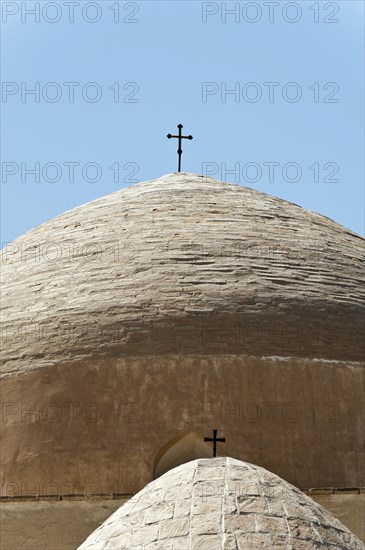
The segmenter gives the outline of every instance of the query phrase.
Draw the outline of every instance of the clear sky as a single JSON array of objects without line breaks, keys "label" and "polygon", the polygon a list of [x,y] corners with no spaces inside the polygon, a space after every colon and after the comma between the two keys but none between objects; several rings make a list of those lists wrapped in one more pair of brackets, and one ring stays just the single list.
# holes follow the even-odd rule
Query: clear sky
[{"label": "clear sky", "polygon": [[194,140],[184,142],[183,170],[239,183],[280,197],[327,216],[359,233],[364,234],[363,97],[364,93],[363,44],[364,4],[362,0],[281,2],[115,1],[2,2],[2,244],[6,243],[39,224],[74,207],[139,181],[153,179],[177,170],[176,140],[167,140],[166,133],[176,133],[176,125],[182,123],[187,134],[193,134]]}]

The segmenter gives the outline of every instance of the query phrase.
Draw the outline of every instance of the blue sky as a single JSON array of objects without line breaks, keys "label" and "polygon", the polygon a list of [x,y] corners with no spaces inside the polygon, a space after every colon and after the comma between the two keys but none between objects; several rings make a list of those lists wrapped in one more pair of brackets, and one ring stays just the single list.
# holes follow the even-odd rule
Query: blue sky
[{"label": "blue sky", "polygon": [[364,92],[363,51],[364,2],[350,0],[334,2],[209,2],[189,1],[87,2],[81,0],[70,6],[68,2],[2,2],[2,245],[37,225],[65,211],[139,181],[146,181],[177,170],[176,142],[167,140],[166,133],[176,133],[176,124],[182,123],[187,134],[193,134],[195,140],[184,143],[183,170],[209,174],[275,195],[325,215],[359,233],[364,234],[363,96]]}]

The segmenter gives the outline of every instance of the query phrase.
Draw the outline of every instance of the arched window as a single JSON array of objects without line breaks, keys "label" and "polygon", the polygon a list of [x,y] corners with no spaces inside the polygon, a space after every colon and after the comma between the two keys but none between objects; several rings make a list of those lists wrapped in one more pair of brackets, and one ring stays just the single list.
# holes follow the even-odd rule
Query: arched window
[{"label": "arched window", "polygon": [[[212,446],[204,441],[204,438],[192,431],[186,431],[181,434],[163,446],[158,452],[155,459],[154,470],[154,479],[160,476],[166,472],[184,463],[200,458],[212,458]],[[220,455],[219,450],[216,455]]]}]

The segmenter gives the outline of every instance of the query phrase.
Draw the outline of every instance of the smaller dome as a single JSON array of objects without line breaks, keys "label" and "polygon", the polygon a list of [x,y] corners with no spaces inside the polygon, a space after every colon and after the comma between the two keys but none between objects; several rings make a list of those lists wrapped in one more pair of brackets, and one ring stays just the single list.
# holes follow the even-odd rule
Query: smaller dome
[{"label": "smaller dome", "polygon": [[327,511],[292,485],[261,467],[226,457],[213,459],[198,459],[175,468],[149,484],[112,515],[88,537],[78,550],[150,550],[222,550],[253,550],[258,549],[277,550],[310,550],[314,548],[330,548],[334,550],[365,550],[365,545]]}]

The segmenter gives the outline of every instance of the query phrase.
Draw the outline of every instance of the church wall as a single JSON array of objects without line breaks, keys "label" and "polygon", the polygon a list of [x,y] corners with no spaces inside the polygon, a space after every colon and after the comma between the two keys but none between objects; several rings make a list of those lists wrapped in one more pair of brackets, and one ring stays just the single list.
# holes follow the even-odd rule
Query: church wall
[{"label": "church wall", "polygon": [[304,490],[311,488],[357,488],[365,485],[362,456],[364,440],[362,425],[364,402],[364,368],[358,363],[275,358],[228,356],[167,356],[118,358],[57,365],[5,377],[2,382],[3,402],[2,418],[3,462],[2,494],[12,496],[87,494],[121,494],[137,492],[153,479],[155,460],[160,449],[187,429],[203,436],[212,436],[213,427],[227,442],[219,448],[223,454],[262,466]]},{"label": "church wall", "polygon": [[97,526],[103,522],[128,499],[124,498],[115,500],[108,499],[98,500],[77,501],[69,500],[63,501],[43,500],[35,502],[5,502],[0,505],[0,523],[1,533],[0,550],[74,550],[84,541]]}]

